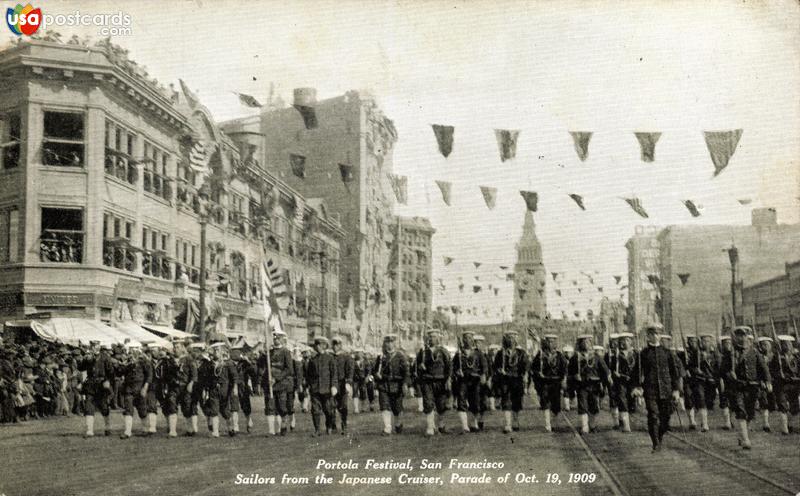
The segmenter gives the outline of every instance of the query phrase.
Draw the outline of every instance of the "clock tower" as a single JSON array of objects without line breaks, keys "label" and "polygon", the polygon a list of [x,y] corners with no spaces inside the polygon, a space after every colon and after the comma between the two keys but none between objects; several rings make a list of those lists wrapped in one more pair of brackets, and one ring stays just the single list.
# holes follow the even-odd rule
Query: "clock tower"
[{"label": "clock tower", "polygon": [[532,212],[526,209],[522,235],[517,246],[517,259],[514,269],[515,276],[514,281],[513,310],[512,322],[523,327],[539,324],[547,316],[546,299],[546,274],[543,262],[541,245],[535,233],[535,226]]}]

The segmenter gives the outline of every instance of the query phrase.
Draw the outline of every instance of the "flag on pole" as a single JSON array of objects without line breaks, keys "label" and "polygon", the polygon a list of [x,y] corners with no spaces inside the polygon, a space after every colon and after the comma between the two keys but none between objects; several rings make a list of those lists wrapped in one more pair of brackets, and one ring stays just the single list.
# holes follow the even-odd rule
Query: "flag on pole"
[{"label": "flag on pole", "polygon": [[491,210],[495,209],[496,201],[497,189],[493,187],[483,186],[479,186],[487,207]]},{"label": "flag on pole", "polygon": [[199,140],[195,140],[189,152],[189,164],[195,173],[206,174],[211,154],[210,155],[209,150],[205,143]]},{"label": "flag on pole", "polygon": [[585,161],[588,156],[588,149],[589,143],[593,133],[591,132],[570,132],[574,142],[574,146],[578,156],[581,161]]},{"label": "flag on pole", "polygon": [[514,159],[516,155],[517,142],[520,131],[518,130],[507,130],[495,129],[495,133],[500,153],[501,161],[503,161]]},{"label": "flag on pole", "polygon": [[713,162],[715,169],[713,177],[717,176],[726,168],[737,147],[739,141],[743,132],[742,128],[737,130],[704,132],[705,140]]},{"label": "flag on pole", "polygon": [[441,192],[442,198],[445,204],[449,206],[451,205],[451,183],[446,181],[437,180],[435,181],[439,188]]},{"label": "flag on pole", "polygon": [[538,207],[538,193],[530,191],[519,191],[524,200],[526,204],[527,209],[532,212],[536,212]]},{"label": "flag on pole", "polygon": [[641,151],[641,160],[644,162],[653,162],[655,158],[655,146],[662,133],[658,132],[634,132],[635,135],[640,145]]},{"label": "flag on pole", "polygon": [[191,91],[183,80],[179,79],[180,86],[189,106],[194,110],[199,104],[199,100],[197,96]]},{"label": "flag on pole", "polygon": [[446,158],[448,157],[452,150],[454,134],[454,127],[452,126],[433,124],[432,127],[434,133],[437,141],[440,153]]},{"label": "flag on pole", "polygon": [[391,174],[390,177],[391,185],[395,195],[397,202],[406,206],[408,197],[407,192],[407,188],[408,180],[407,176],[402,176]]}]

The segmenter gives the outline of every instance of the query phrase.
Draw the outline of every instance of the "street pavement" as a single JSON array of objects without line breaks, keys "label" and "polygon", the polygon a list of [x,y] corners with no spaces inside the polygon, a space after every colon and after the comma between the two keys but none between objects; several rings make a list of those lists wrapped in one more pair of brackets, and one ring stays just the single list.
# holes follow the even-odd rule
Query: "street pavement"
[{"label": "street pavement", "polygon": [[[407,399],[403,435],[380,436],[381,422],[379,412],[351,414],[349,434],[312,438],[310,414],[297,413],[297,429],[285,437],[267,437],[264,413],[255,413],[253,433],[211,439],[206,431],[193,438],[167,438],[165,420],[160,416],[157,436],[119,440],[123,420],[118,412],[112,413],[114,436],[84,439],[82,417],[64,417],[0,426],[0,449],[5,459],[0,468],[0,495],[17,496],[102,494],[107,495],[267,495],[282,494],[349,495],[476,495],[487,494],[596,495],[613,494],[609,483],[561,417],[553,434],[545,434],[538,410],[529,403],[521,415],[522,431],[507,435],[502,433],[502,412],[490,412],[484,433],[459,435],[456,413],[447,412],[450,433],[424,438],[424,417],[416,411],[416,400]],[[587,437],[601,459],[620,460],[613,470],[634,474],[641,488],[622,477],[628,494],[667,495],[682,487],[690,494],[718,489],[751,492],[754,483],[732,484],[725,472],[715,473],[716,460],[694,453],[675,439],[668,439],[663,453],[651,454],[642,415],[633,421],[638,432],[627,434],[610,431],[611,417],[605,411],[599,419],[602,431]],[[706,434],[688,432],[687,437],[729,457],[739,457],[763,471],[772,466],[785,481],[800,488],[800,459],[797,454],[798,436],[753,432],[754,451],[742,454],[732,432],[714,431]],[[411,459],[412,470],[366,470],[368,460],[401,462]],[[451,461],[503,463],[503,468],[471,469],[448,468]],[[317,470],[319,460],[359,463],[359,469]],[[353,484],[344,477],[392,477],[392,484]],[[452,481],[453,475],[491,478],[488,484]],[[235,484],[252,477],[275,478],[275,484]],[[570,474],[595,474],[593,482],[569,483]],[[308,479],[308,484],[282,484],[283,476]],[[315,478],[323,474],[334,479],[330,484],[316,483]],[[423,469],[423,459],[443,466]],[[98,419],[96,431],[102,433],[102,419]],[[410,481],[400,484],[401,473]],[[509,474],[508,482],[497,481]],[[179,433],[185,427],[180,418]],[[559,485],[552,474],[558,474]]]}]

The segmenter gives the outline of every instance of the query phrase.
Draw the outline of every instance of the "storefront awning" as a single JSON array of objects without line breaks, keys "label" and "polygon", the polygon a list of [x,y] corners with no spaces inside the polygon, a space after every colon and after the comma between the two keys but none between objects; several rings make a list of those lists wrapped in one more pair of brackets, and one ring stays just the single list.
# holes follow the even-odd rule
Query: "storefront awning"
[{"label": "storefront awning", "polygon": [[47,341],[64,343],[76,346],[80,344],[88,344],[94,340],[102,344],[121,344],[132,337],[99,321],[76,318],[53,318],[39,321],[35,320],[29,321],[30,328],[41,338]]},{"label": "storefront awning", "polygon": [[131,339],[143,344],[155,344],[167,347],[171,346],[170,342],[163,338],[157,336],[153,333],[148,331],[133,321],[122,321],[114,323],[116,329],[126,335]]},{"label": "storefront awning", "polygon": [[149,331],[166,336],[167,339],[193,339],[199,337],[193,334],[178,330],[168,326],[157,325],[145,323],[146,324],[141,324],[143,328]]}]

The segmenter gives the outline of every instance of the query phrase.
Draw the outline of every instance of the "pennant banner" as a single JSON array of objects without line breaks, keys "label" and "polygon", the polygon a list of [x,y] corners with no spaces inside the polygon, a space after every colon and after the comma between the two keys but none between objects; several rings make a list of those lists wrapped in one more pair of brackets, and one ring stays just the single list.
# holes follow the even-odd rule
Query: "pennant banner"
[{"label": "pennant banner", "polygon": [[700,212],[694,202],[690,200],[686,200],[682,202],[689,211],[693,217],[698,217],[701,215]]},{"label": "pennant banner", "polygon": [[349,183],[354,180],[353,169],[353,165],[343,164],[339,164],[339,168],[342,181],[345,183]]},{"label": "pennant banner", "polygon": [[575,194],[569,194],[568,196],[573,200],[574,200],[581,210],[586,210],[585,206],[583,202],[583,198],[581,195]]},{"label": "pennant banner", "polygon": [[408,179],[407,176],[401,176],[392,174],[388,177],[390,177],[391,186],[394,192],[397,202],[406,206],[408,197],[407,192]]},{"label": "pennant banner", "polygon": [[474,265],[476,269],[481,268],[479,267],[483,264],[480,262],[473,262]]},{"label": "pennant banner", "polygon": [[304,125],[307,130],[314,129],[318,126],[318,124],[314,108],[309,106],[297,105],[296,104],[292,106],[301,114],[304,122]]},{"label": "pennant banner", "polygon": [[736,200],[741,204],[739,205],[749,205],[752,201],[753,200],[749,198],[745,198],[744,199],[740,199]]},{"label": "pennant banner", "polygon": [[290,164],[292,171],[294,175],[300,178],[305,178],[305,167],[306,157],[302,156],[303,155],[290,154]]},{"label": "pennant banner", "polygon": [[248,107],[253,108],[258,108],[262,107],[262,104],[258,102],[256,98],[251,95],[240,93],[233,92],[239,97],[240,103]]},{"label": "pennant banner", "polygon": [[454,259],[450,257],[444,256],[446,257],[443,257],[445,267],[446,266],[450,265],[453,261]]},{"label": "pennant banner", "polygon": [[446,158],[449,156],[452,151],[454,132],[454,127],[450,126],[433,124],[432,126],[438,145],[440,153]]},{"label": "pennant banner", "polygon": [[442,198],[444,202],[447,206],[451,206],[451,183],[444,181],[437,180],[435,181],[439,188],[441,192]]},{"label": "pennant banner", "polygon": [[527,292],[527,290],[523,289],[519,289],[518,292],[519,292],[519,296],[521,300],[524,299],[525,295]]},{"label": "pennant banner", "polygon": [[551,275],[554,282],[557,279],[558,273],[556,272],[551,272]]},{"label": "pennant banner", "polygon": [[486,204],[489,209],[492,210],[495,208],[496,202],[497,189],[493,187],[481,186],[480,185],[480,189]]},{"label": "pennant banner", "polygon": [[560,289],[556,289],[555,292],[557,296],[561,297],[562,295],[561,291]]},{"label": "pennant banner", "polygon": [[591,132],[570,132],[574,142],[574,146],[578,156],[581,161],[585,161],[588,156],[588,151],[589,143],[593,133]]},{"label": "pennant banner", "polygon": [[640,145],[641,151],[641,160],[644,162],[653,162],[655,159],[655,146],[662,133],[658,132],[634,132],[635,135]]},{"label": "pennant banner", "polygon": [[527,209],[532,212],[536,212],[538,207],[538,193],[529,191],[519,191],[524,200],[526,204]]},{"label": "pennant banner", "polygon": [[689,273],[679,273],[677,274],[682,284],[682,286],[685,286],[687,283],[689,279],[690,275]]},{"label": "pennant banner", "polygon": [[618,284],[621,282],[621,276],[617,275],[614,275],[615,283]]},{"label": "pennant banner", "polygon": [[727,166],[730,159],[733,155],[743,132],[742,128],[737,130],[708,132],[704,132],[705,140],[713,162],[715,169],[713,177],[719,175]]},{"label": "pennant banner", "polygon": [[648,214],[644,209],[639,199],[635,197],[631,198],[624,198],[624,201],[629,204],[630,207],[639,215],[644,218],[649,218]]},{"label": "pennant banner", "polygon": [[497,296],[498,296],[499,290],[498,288],[494,288],[493,291],[494,291],[494,295]]},{"label": "pennant banner", "polygon": [[504,130],[496,129],[495,133],[500,153],[501,161],[511,160],[515,158],[516,154],[517,141],[519,136],[520,130]]},{"label": "pennant banner", "polygon": [[479,285],[474,285],[473,288],[473,293],[477,293],[481,291],[482,287]]}]

